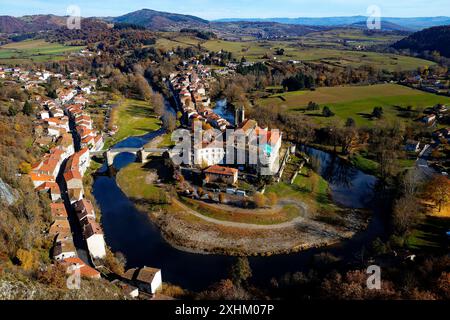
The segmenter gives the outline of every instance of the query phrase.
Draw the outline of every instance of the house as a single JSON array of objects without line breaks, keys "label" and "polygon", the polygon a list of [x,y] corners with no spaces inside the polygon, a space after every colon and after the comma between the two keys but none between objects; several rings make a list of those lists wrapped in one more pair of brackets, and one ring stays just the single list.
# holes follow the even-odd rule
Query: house
[{"label": "house", "polygon": [[49,112],[45,110],[38,112],[38,114],[37,114],[39,119],[43,119],[42,120],[50,118]]},{"label": "house", "polygon": [[31,172],[29,175],[32,181],[35,188],[36,188],[47,182],[55,182],[55,178],[52,176],[43,174],[35,173]]},{"label": "house", "polygon": [[50,196],[50,198],[53,202],[57,201],[61,199],[61,192],[59,187],[57,183],[53,182],[45,182],[35,189],[38,192],[48,192]]},{"label": "house", "polygon": [[225,151],[223,145],[223,141],[220,139],[209,142],[207,141],[203,141],[197,144],[194,148],[194,162],[199,165],[206,166],[211,166],[223,163],[225,156]]},{"label": "house", "polygon": [[53,257],[56,261],[60,261],[68,258],[72,258],[77,256],[77,254],[75,246],[72,240],[67,240],[69,241],[64,241],[56,243],[53,249]]},{"label": "house", "polygon": [[39,174],[51,176],[56,179],[60,169],[62,163],[64,159],[62,157],[64,152],[56,148],[52,148],[50,153],[46,154],[41,162],[37,163],[32,166],[32,172]]},{"label": "house", "polygon": [[89,167],[90,163],[90,153],[88,148],[84,148],[77,152],[77,156],[79,157],[79,168],[81,175],[85,175],[84,174]]},{"label": "house", "polygon": [[70,170],[64,173],[64,177],[67,187],[67,189],[76,189],[81,188],[82,190],[83,186],[82,177],[78,170],[74,169],[75,170]]},{"label": "house", "polygon": [[150,294],[154,295],[157,291],[162,285],[162,277],[160,269],[152,268],[144,266],[144,267],[139,269],[135,268],[127,270],[123,276],[123,279],[128,282],[137,286],[141,290]]},{"label": "house", "polygon": [[137,298],[139,295],[139,289],[136,287],[126,283],[117,279],[116,279],[112,281],[112,283],[121,289],[123,294],[131,298]]},{"label": "house", "polygon": [[420,151],[420,143],[419,141],[409,140],[406,143],[405,147],[405,151],[410,152],[414,152],[416,153]]},{"label": "house", "polygon": [[50,205],[51,211],[51,215],[54,220],[67,220],[68,218],[68,216],[64,203],[51,203]]},{"label": "house", "polygon": [[69,133],[65,133],[57,140],[57,144],[56,148],[59,149],[64,152],[63,156],[61,156],[65,159],[73,155],[75,151],[74,148],[73,139],[71,134]]},{"label": "house", "polygon": [[84,195],[84,189],[82,188],[70,188],[69,190],[68,188],[68,193],[69,199],[71,204],[73,204],[82,199],[83,199]]},{"label": "house", "polygon": [[209,183],[223,183],[229,185],[235,185],[238,180],[238,169],[231,168],[217,165],[214,165],[205,170],[204,171],[205,177],[204,182],[208,184]]},{"label": "house", "polygon": [[74,208],[77,214],[78,219],[82,224],[85,220],[90,219],[94,219],[94,221],[96,217],[94,208],[92,204],[89,200],[85,199],[81,199],[74,204]]},{"label": "house", "polygon": [[71,230],[69,222],[67,219],[58,219],[60,220],[55,220],[55,221],[50,227],[49,231],[49,235],[53,236],[57,236],[59,234],[71,234]]},{"label": "house", "polygon": [[106,251],[105,246],[106,248],[103,231],[98,223],[93,219],[88,218],[85,223],[84,228],[83,234],[85,239],[87,243],[88,249],[90,253],[93,258],[104,258],[106,255]]},{"label": "house", "polygon": [[89,266],[84,263],[80,258],[76,257],[69,257],[61,261],[61,264],[66,267],[67,273],[72,275],[75,271],[79,271],[81,277],[93,279],[98,279],[102,278],[100,272]]},{"label": "house", "polygon": [[94,151],[100,151],[102,150],[104,146],[104,143],[103,136],[100,134],[94,138],[94,148],[93,146]]},{"label": "house", "polygon": [[436,120],[436,115],[434,114],[429,114],[431,115],[427,115],[422,118],[422,122],[424,122],[426,124],[433,124]]}]

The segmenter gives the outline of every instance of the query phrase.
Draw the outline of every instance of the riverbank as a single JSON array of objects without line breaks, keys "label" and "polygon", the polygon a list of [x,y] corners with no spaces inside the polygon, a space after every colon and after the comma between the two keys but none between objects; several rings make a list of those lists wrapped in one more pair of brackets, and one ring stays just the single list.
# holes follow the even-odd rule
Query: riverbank
[{"label": "riverbank", "polygon": [[110,122],[111,127],[117,126],[118,130],[116,134],[105,141],[105,147],[106,149],[128,137],[135,136],[142,136],[150,132],[157,130],[161,127],[161,121],[155,114],[153,108],[150,103],[142,100],[121,98],[114,103],[115,105],[111,111]]},{"label": "riverbank", "polygon": [[330,212],[326,217],[323,212],[316,216],[316,208],[310,211],[307,204],[298,198],[282,198],[274,208],[251,210],[219,211],[220,206],[207,205],[202,202],[189,199],[180,199],[165,192],[163,186],[155,186],[155,182],[159,180],[157,172],[142,164],[133,163],[121,170],[117,176],[117,184],[142,214],[147,215],[158,227],[164,239],[174,247],[187,252],[205,254],[218,254],[234,256],[266,256],[291,253],[313,248],[331,245],[352,237],[359,231],[366,227],[367,216],[361,211],[353,210],[343,210]]}]

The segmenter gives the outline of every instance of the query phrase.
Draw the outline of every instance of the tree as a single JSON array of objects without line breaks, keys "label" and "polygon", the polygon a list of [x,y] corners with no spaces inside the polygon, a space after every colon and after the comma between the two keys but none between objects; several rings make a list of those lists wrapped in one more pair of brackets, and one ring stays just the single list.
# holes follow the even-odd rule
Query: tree
[{"label": "tree", "polygon": [[236,262],[232,267],[230,273],[232,279],[235,284],[239,285],[244,281],[248,280],[252,275],[252,271],[247,257],[239,257]]},{"label": "tree", "polygon": [[373,117],[378,118],[378,119],[382,118],[384,112],[382,107],[376,107],[373,109],[372,116]]},{"label": "tree", "polygon": [[318,104],[314,102],[310,101],[307,106],[306,110],[311,111],[315,111],[320,110],[320,108],[319,104]]},{"label": "tree", "polygon": [[347,118],[345,125],[345,127],[355,127],[356,125],[355,120],[352,118]]},{"label": "tree", "polygon": [[176,127],[176,119],[175,115],[169,112],[166,112],[163,117],[163,127],[166,131],[170,133],[174,131]]},{"label": "tree", "polygon": [[395,229],[401,234],[407,233],[411,228],[419,223],[422,217],[419,204],[417,201],[415,196],[408,195],[399,199],[395,204],[393,212],[393,221]]},{"label": "tree", "polygon": [[268,192],[267,198],[270,205],[271,206],[275,206],[278,202],[278,197],[275,192],[270,192],[269,194]]},{"label": "tree", "polygon": [[16,254],[18,261],[19,259],[20,264],[24,270],[28,271],[33,269],[35,266],[36,261],[35,260],[34,254],[30,251],[22,249],[19,249]]},{"label": "tree", "polygon": [[327,117],[331,117],[335,115],[330,109],[328,106],[324,106],[322,112],[323,116]]},{"label": "tree", "polygon": [[450,179],[442,175],[435,175],[429,182],[426,187],[426,193],[429,198],[433,201],[438,208],[439,212],[441,212],[442,206],[447,204],[450,200]]},{"label": "tree", "polygon": [[254,195],[253,199],[256,206],[256,207],[260,208],[264,207],[266,203],[266,199],[264,195],[258,192]]},{"label": "tree", "polygon": [[226,199],[225,195],[222,193],[220,193],[219,196],[219,201],[221,204],[225,203]]},{"label": "tree", "polygon": [[8,115],[12,117],[16,116],[18,113],[18,111],[16,107],[12,105],[10,105],[8,109]]},{"label": "tree", "polygon": [[27,162],[21,162],[19,165],[19,169],[20,173],[24,174],[28,174],[30,173],[32,169],[31,164],[30,164]]},{"label": "tree", "polygon": [[165,111],[164,99],[162,95],[158,93],[154,93],[156,94],[153,94],[151,99],[151,103],[153,107],[154,112],[160,117],[164,115]]}]

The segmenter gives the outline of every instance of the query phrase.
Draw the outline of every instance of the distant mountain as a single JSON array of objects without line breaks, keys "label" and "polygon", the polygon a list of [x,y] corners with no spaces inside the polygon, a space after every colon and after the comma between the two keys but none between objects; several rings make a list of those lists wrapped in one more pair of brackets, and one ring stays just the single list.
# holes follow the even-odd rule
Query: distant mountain
[{"label": "distant mountain", "polygon": [[25,28],[25,22],[21,21],[21,20],[14,17],[8,16],[0,16],[0,33],[10,33],[23,32]]},{"label": "distant mountain", "polygon": [[[360,24],[364,21],[368,21],[366,16],[349,16],[347,17],[333,17],[311,18],[304,17],[294,18],[270,18],[264,19],[254,18],[231,18],[215,20],[215,22],[230,22],[243,21],[250,22],[248,21],[259,22],[274,22],[288,24],[294,24],[316,26],[348,26],[354,24]],[[450,24],[450,17],[427,17],[407,18],[383,17],[382,22],[386,23],[389,27],[389,24],[394,24],[407,29],[415,31],[430,27]]]},{"label": "distant mountain", "polygon": [[[409,33],[413,32],[413,29],[408,28],[388,21],[383,21],[382,19],[381,24],[381,30],[384,31],[394,31],[409,32]],[[362,21],[348,25],[348,27],[350,27],[362,29],[367,29],[367,21]]]},{"label": "distant mountain", "polygon": [[30,16],[25,16],[18,18],[10,16],[0,16],[0,33],[9,33],[36,32],[42,31],[53,30],[65,25],[66,21],[66,18],[53,15],[34,15]]},{"label": "distant mountain", "polygon": [[392,46],[396,49],[408,49],[415,52],[434,51],[439,51],[441,55],[450,58],[450,25],[446,26],[434,27],[427,29],[423,30],[415,33],[406,38],[399,41]]},{"label": "distant mountain", "polygon": [[293,37],[305,35],[309,33],[326,30],[328,28],[317,26],[296,25],[290,24],[285,24],[270,22],[255,22],[240,21],[236,22],[211,22],[209,25],[209,29],[218,35],[227,38],[238,38],[246,36],[250,36],[258,38],[272,38]]},{"label": "distant mountain", "polygon": [[143,9],[118,17],[114,18],[110,21],[117,23],[129,23],[143,26],[152,30],[168,31],[177,30],[184,28],[189,28],[208,25],[209,21],[194,16],[162,12],[147,9]]}]

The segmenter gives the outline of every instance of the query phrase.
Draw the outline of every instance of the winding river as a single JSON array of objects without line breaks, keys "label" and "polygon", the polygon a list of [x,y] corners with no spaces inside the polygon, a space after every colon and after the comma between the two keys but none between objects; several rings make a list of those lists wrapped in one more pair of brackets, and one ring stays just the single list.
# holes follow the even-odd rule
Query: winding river
[{"label": "winding river", "polygon": [[[136,267],[149,266],[162,268],[163,280],[192,290],[200,290],[204,289],[214,282],[226,277],[229,269],[236,258],[218,255],[204,255],[184,252],[171,247],[162,237],[159,230],[149,219],[146,214],[139,212],[132,203],[116,184],[115,175],[96,175],[93,187],[93,193],[102,212],[102,223],[108,245],[116,252],[122,252],[127,260],[127,267]],[[368,229],[356,235],[353,239],[345,241],[339,245],[327,248],[307,250],[299,253],[266,257],[253,257],[249,258],[253,273],[253,280],[257,283],[265,283],[273,277],[281,276],[287,272],[306,271],[310,265],[311,258],[315,254],[326,251],[345,257],[354,257],[354,253],[377,236],[383,232],[383,224],[376,209]],[[375,178],[351,167],[335,156],[318,150],[308,148],[306,151],[309,155],[320,159],[320,174],[329,182],[334,201],[344,206],[356,208],[367,208],[372,207],[371,196]],[[114,146],[115,148],[130,147],[141,147],[149,141],[159,135],[162,131],[155,131],[144,136],[125,139]],[[114,162],[114,167],[117,171],[135,161],[134,155],[125,153],[117,156]],[[100,171],[107,171],[105,164]]]}]

